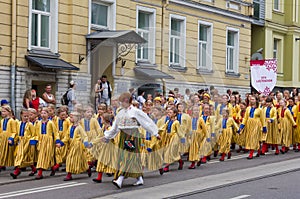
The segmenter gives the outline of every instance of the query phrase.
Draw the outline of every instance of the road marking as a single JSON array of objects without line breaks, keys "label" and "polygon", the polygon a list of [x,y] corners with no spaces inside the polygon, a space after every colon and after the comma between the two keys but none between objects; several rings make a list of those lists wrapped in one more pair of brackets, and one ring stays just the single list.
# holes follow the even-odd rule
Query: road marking
[{"label": "road marking", "polygon": [[71,183],[66,183],[54,185],[47,186],[34,188],[30,189],[28,189],[16,191],[0,194],[0,199],[5,198],[13,197],[16,196],[27,195],[29,194],[43,192],[52,190],[65,188],[77,186],[84,185],[88,183],[84,183],[70,182]]},{"label": "road marking", "polygon": [[229,199],[241,199],[246,198],[251,196],[249,195],[242,195],[240,196],[239,196],[232,198]]}]

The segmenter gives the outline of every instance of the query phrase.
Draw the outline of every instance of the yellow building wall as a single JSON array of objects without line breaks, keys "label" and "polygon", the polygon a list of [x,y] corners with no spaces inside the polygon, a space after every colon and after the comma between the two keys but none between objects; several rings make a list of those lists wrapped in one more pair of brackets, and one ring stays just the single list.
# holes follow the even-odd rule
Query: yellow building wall
[{"label": "yellow building wall", "polygon": [[1,46],[2,50],[0,50],[0,65],[10,65],[11,63],[11,18],[11,7],[10,3],[5,2],[1,1],[0,4],[0,27],[1,31],[0,38],[0,48]]},{"label": "yellow building wall", "polygon": [[[151,3],[136,2],[128,0],[123,0],[120,4],[117,0],[117,22],[116,26],[117,30],[125,30],[127,29],[136,30],[136,7],[137,5],[156,9],[156,64],[159,69],[175,77],[178,82],[184,78],[187,82],[202,83],[211,83],[216,84],[216,77],[220,84],[244,86],[249,86],[249,79],[244,76],[249,75],[251,42],[251,24],[242,20],[226,17],[208,12],[202,11],[188,7],[178,5],[171,3],[164,10],[162,7],[161,1],[151,1]],[[169,21],[170,14],[174,14],[186,17],[186,39],[185,66],[187,67],[187,71],[183,72],[174,71],[169,69]],[[214,73],[206,75],[197,74],[196,70],[197,66],[198,31],[198,20],[209,22],[213,24],[213,61],[212,59]],[[226,28],[228,27],[239,29],[239,69],[240,77],[225,76],[226,62]],[[127,61],[124,69],[126,77],[134,77],[133,69],[135,66],[135,50],[132,50],[125,58]],[[116,75],[119,76],[121,75],[120,63],[117,63],[116,67]],[[223,4],[226,6],[226,1],[224,0],[223,3],[215,3],[215,6]],[[240,11],[247,12],[244,8]],[[164,12],[164,16],[162,16],[162,12]],[[161,41],[163,35],[163,43]]]},{"label": "yellow building wall", "polygon": [[[88,1],[71,0],[67,1],[59,0],[58,3],[58,52],[64,60],[80,68],[80,72],[87,72],[87,62],[85,59],[79,66],[78,60],[79,54],[86,56],[86,44],[85,35],[88,34]],[[28,65],[27,61],[24,56],[28,54],[28,37],[29,15],[29,1],[17,1],[17,28],[16,33],[17,37],[16,46],[16,65],[20,67],[27,67]],[[0,14],[1,21],[0,24],[1,28],[0,41],[0,46],[3,48],[0,52],[1,60],[0,65],[10,65],[11,43],[11,2],[0,2],[1,9]]]}]

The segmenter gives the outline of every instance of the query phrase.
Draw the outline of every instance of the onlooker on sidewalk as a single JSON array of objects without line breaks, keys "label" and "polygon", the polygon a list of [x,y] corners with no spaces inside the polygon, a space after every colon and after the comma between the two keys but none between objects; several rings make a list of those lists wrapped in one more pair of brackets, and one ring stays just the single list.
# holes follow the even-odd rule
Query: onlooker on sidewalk
[{"label": "onlooker on sidewalk", "polygon": [[97,107],[98,107],[99,103],[100,105],[101,93],[101,85],[100,87],[101,83],[101,79],[100,77],[97,81],[97,82],[94,86],[94,91],[93,95],[95,100],[94,102],[94,106]]},{"label": "onlooker on sidewalk", "polygon": [[37,96],[36,92],[33,88],[31,91],[32,105],[33,108],[38,111],[39,106],[46,107],[47,105],[45,101],[41,98]]},{"label": "onlooker on sidewalk", "polygon": [[132,97],[133,101],[137,100],[137,98],[135,92],[136,90],[134,88],[130,88],[129,91]]},{"label": "onlooker on sidewalk", "polygon": [[29,89],[25,91],[23,98],[23,107],[27,109],[29,108],[33,108],[32,102],[32,98],[31,89]]},{"label": "onlooker on sidewalk", "polygon": [[76,96],[75,92],[76,86],[75,82],[72,80],[71,82],[70,80],[69,87],[68,91],[67,96],[69,102],[68,103],[69,112],[72,112],[74,110],[74,106],[77,102],[76,100]]},{"label": "onlooker on sidewalk", "polygon": [[45,92],[43,93],[42,98],[47,104],[51,104],[55,105],[56,104],[56,100],[54,95],[51,93],[52,89],[51,85],[49,84],[47,84],[45,88]]},{"label": "onlooker on sidewalk", "polygon": [[137,100],[139,104],[139,109],[142,109],[143,104],[147,101],[146,100],[144,97],[145,92],[141,90],[138,90],[138,95]]},{"label": "onlooker on sidewalk", "polygon": [[100,90],[101,95],[100,99],[100,103],[107,103],[105,104],[110,105],[111,103],[111,93],[112,91],[111,86],[109,82],[108,80],[107,82],[107,77],[108,76],[104,75],[101,77]]}]

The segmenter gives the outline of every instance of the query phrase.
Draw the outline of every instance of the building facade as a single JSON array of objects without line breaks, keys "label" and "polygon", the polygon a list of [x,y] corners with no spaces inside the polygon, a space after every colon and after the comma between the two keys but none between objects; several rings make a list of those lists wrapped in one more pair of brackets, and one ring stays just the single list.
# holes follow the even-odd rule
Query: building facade
[{"label": "building facade", "polygon": [[[249,74],[251,39],[251,29],[252,1],[220,0],[216,1],[212,0],[205,0],[201,1],[187,0],[183,1],[177,0],[168,0],[164,1],[154,0],[150,1],[142,0],[124,0],[116,2],[116,29],[119,30],[129,29],[134,30],[149,43],[137,46],[124,57],[120,57],[120,60],[126,61],[124,66],[121,62],[116,62],[113,72],[113,76],[115,88],[115,93],[126,91],[131,87],[149,90],[159,87],[165,90],[179,88],[180,93],[184,93],[185,89],[189,88],[193,91],[197,91],[202,88],[213,86],[218,89],[224,94],[227,89],[238,90],[243,94],[250,91],[249,87],[250,83]],[[159,71],[165,74],[156,74]]]},{"label": "building facade", "polygon": [[204,0],[200,1],[190,0],[87,0],[83,1],[75,0],[45,0],[13,1],[1,0],[0,4],[2,8],[0,12],[1,21],[0,46],[0,75],[2,82],[0,89],[1,98],[9,99],[13,108],[18,112],[22,106],[23,93],[28,89],[35,88],[40,96],[46,84],[51,84],[59,106],[61,96],[68,88],[68,82],[74,80],[77,84],[77,95],[79,102],[93,102],[91,95],[93,86],[101,75],[106,74],[112,86],[115,96],[125,91],[132,87],[152,92],[157,89],[168,90],[178,87],[182,94],[186,88],[196,91],[202,88],[213,86],[223,92],[227,89],[237,90],[243,93],[249,92],[249,66],[251,51],[251,30],[252,0]]},{"label": "building facade", "polygon": [[299,69],[300,59],[299,55],[300,51],[300,22],[299,10],[300,0],[289,1],[279,0],[255,0],[254,2],[260,3],[260,7],[257,6],[254,12],[257,13],[256,23],[253,23],[252,32],[252,53],[255,53],[259,49],[263,48],[262,54],[264,59],[272,58],[276,58],[278,63],[277,76],[277,82],[276,89],[282,89],[294,87],[300,87],[299,77],[300,73]]}]

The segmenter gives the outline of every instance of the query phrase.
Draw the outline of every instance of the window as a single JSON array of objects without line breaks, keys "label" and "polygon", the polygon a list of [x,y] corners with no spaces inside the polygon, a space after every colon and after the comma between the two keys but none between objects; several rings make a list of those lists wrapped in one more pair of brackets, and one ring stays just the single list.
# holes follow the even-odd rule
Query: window
[{"label": "window", "polygon": [[273,58],[276,58],[277,60],[277,69],[278,73],[283,73],[282,66],[282,59],[283,59],[282,55],[281,51],[282,53],[282,38],[281,40],[279,35],[278,37],[280,38],[274,38],[273,41]]},{"label": "window", "polygon": [[114,29],[115,25],[115,2],[112,0],[112,1],[92,0],[91,9],[91,22],[92,28],[97,29]]},{"label": "window", "polygon": [[185,18],[179,16],[171,15],[170,20],[170,34],[169,61],[170,66],[185,67],[185,22]]},{"label": "window", "polygon": [[275,39],[274,37],[273,51],[273,58],[276,58],[277,60],[278,56],[278,45],[280,41],[279,39]]},{"label": "window", "polygon": [[238,73],[238,69],[239,51],[239,31],[238,29],[234,29],[231,28],[227,29],[227,34],[226,53],[226,72],[231,73]]},{"label": "window", "polygon": [[260,18],[260,4],[259,0],[257,0],[253,2],[253,6],[254,10],[253,18],[259,20]]},{"label": "window", "polygon": [[241,5],[239,3],[235,2],[228,1],[226,4],[226,7],[230,9],[239,10],[241,10]]},{"label": "window", "polygon": [[147,43],[139,45],[138,45],[136,58],[138,63],[139,62],[146,62],[154,64],[155,62],[155,17],[156,13],[155,9],[152,9],[138,6],[137,9],[137,33],[147,41]]},{"label": "window", "polygon": [[280,9],[280,0],[273,0],[274,2],[274,4],[273,7],[274,5],[273,9],[279,11]]},{"label": "window", "polygon": [[50,0],[44,1],[37,1],[37,0],[32,2],[32,27],[31,25],[32,31],[31,29],[32,35],[31,44],[34,46],[41,47],[45,47],[49,48],[49,33],[50,27],[49,20],[51,16],[50,9]]},{"label": "window", "polygon": [[57,34],[58,36],[57,29],[58,24],[57,21],[57,4],[58,6],[57,0],[53,1],[47,0],[29,0],[30,5],[29,26],[29,49],[35,48],[44,49],[49,49],[54,52],[57,52]]},{"label": "window", "polygon": [[198,45],[198,69],[212,70],[212,23],[202,22],[199,21],[199,26]]},{"label": "window", "polygon": [[298,0],[294,0],[293,3],[293,21],[297,23],[298,23],[299,15],[299,1]]}]

